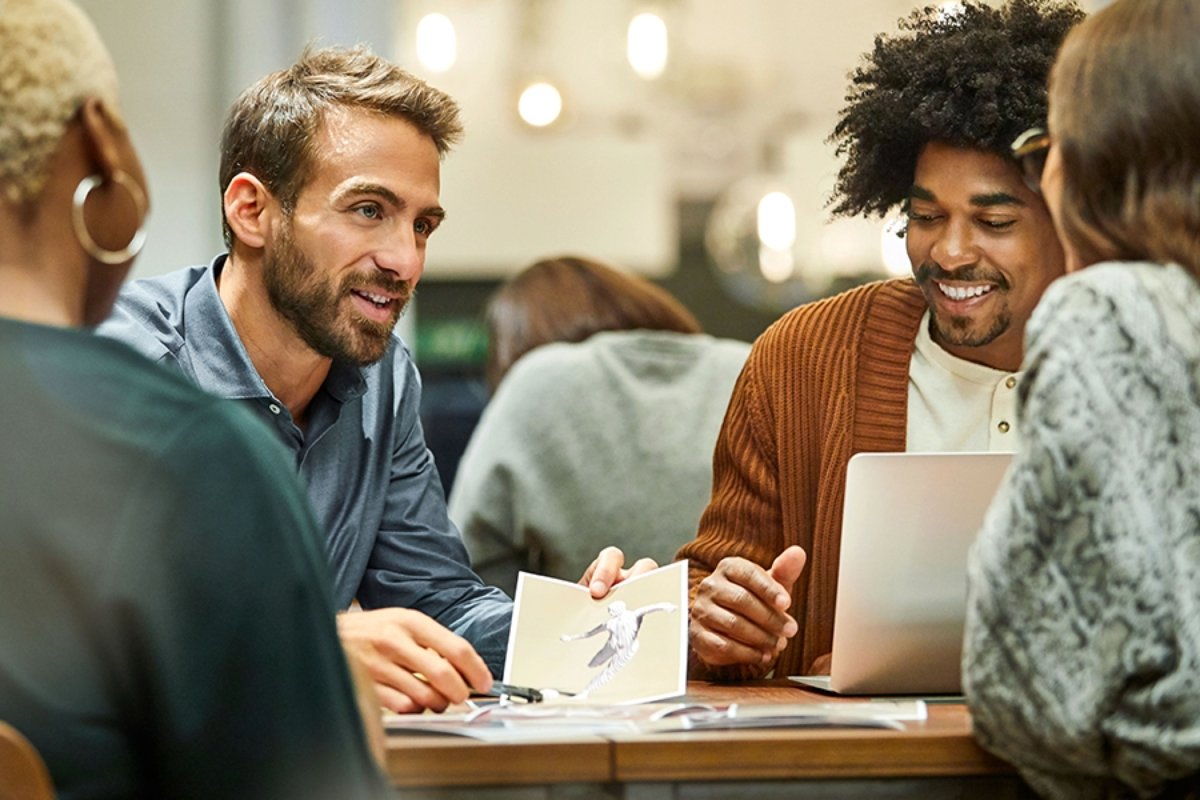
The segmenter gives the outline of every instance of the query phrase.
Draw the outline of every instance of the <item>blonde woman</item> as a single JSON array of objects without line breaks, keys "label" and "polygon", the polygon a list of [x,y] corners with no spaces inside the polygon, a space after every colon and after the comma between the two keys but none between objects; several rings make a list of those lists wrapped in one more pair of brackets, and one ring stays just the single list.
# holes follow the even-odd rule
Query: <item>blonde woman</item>
[{"label": "blonde woman", "polygon": [[20,730],[42,754],[60,797],[362,798],[383,796],[387,788],[371,761],[335,628],[329,573],[305,496],[267,432],[243,410],[207,395],[117,343],[94,336],[88,328],[104,318],[143,240],[141,227],[149,207],[143,171],[118,112],[115,67],[88,19],[68,0],[0,0],[0,445],[0,718]]}]

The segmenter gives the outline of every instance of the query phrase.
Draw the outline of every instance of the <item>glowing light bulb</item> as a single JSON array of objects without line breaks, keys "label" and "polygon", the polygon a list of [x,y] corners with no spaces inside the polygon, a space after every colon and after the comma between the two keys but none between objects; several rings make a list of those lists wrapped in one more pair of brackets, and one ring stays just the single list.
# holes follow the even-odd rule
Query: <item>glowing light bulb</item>
[{"label": "glowing light bulb", "polygon": [[544,127],[551,124],[558,119],[561,113],[563,104],[561,94],[553,85],[543,82],[537,82],[526,87],[521,94],[518,103],[518,111],[522,119],[528,124],[535,127]]},{"label": "glowing light bulb", "polygon": [[629,24],[627,36],[627,58],[635,73],[647,80],[652,80],[661,76],[665,69],[668,57],[668,34],[665,22],[658,16],[652,13],[642,13],[634,17]]},{"label": "glowing light bulb", "polygon": [[426,69],[435,72],[444,72],[454,65],[458,57],[458,39],[454,29],[454,25],[445,14],[426,14],[416,26],[416,57]]},{"label": "glowing light bulb", "polygon": [[770,191],[760,199],[757,208],[757,231],[760,242],[766,248],[777,251],[789,251],[796,242],[796,213],[794,203],[788,195],[779,191]]},{"label": "glowing light bulb", "polygon": [[416,51],[418,59],[425,68],[435,72],[443,72],[450,69],[456,61],[457,54],[456,33],[453,23],[444,14],[432,13],[423,17],[419,22],[416,29]]}]

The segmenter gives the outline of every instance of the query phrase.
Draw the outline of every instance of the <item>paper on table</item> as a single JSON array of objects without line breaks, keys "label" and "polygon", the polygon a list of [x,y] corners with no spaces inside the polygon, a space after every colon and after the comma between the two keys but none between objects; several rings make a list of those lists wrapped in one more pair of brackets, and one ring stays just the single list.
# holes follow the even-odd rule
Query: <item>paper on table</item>
[{"label": "paper on table", "polygon": [[920,700],[891,702],[866,701],[841,703],[749,704],[710,705],[691,703],[653,703],[618,706],[524,704],[510,705],[491,705],[463,714],[385,715],[385,726],[389,732],[450,734],[497,742],[555,741],[611,735],[636,735],[691,731],[791,727],[864,727],[903,730],[905,721],[920,721],[926,718],[926,705]]},{"label": "paper on table", "polygon": [[658,732],[680,730],[712,730],[746,728],[787,727],[877,727],[904,730],[903,721],[924,721],[927,717],[927,708],[922,700],[888,702],[772,704],[761,703],[718,706],[708,711],[691,710],[661,721],[658,726],[644,730]]},{"label": "paper on table", "polygon": [[556,740],[593,737],[605,734],[638,732],[639,724],[651,721],[660,715],[683,709],[707,709],[707,707],[681,703],[595,706],[591,705],[538,703],[534,704],[491,704],[461,714],[384,715],[385,728],[390,732],[427,733],[445,733],[492,741]]},{"label": "paper on table", "polygon": [[682,695],[686,688],[687,586],[686,562],[679,561],[618,584],[602,600],[594,600],[585,586],[523,572],[519,574],[504,679],[505,683],[555,690],[565,696],[555,698],[555,702],[597,704],[646,702]]}]

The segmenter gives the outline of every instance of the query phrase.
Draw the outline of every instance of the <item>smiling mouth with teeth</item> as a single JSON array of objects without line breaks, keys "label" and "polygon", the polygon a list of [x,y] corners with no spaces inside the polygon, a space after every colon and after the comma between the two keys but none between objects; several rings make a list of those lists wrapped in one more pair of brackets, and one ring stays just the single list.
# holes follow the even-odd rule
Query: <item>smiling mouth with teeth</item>
[{"label": "smiling mouth with teeth", "polygon": [[355,294],[369,301],[380,308],[387,308],[394,300],[386,296],[372,293],[360,290],[354,290]]},{"label": "smiling mouth with teeth", "polygon": [[935,281],[935,283],[939,291],[951,300],[960,301],[974,298],[982,296],[994,290],[996,286],[990,285],[976,285],[967,287],[953,286]]}]

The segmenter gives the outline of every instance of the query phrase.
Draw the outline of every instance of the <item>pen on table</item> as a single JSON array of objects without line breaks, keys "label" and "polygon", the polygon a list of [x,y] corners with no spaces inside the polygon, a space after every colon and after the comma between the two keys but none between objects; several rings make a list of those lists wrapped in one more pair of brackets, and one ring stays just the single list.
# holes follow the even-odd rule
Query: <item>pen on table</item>
[{"label": "pen on table", "polygon": [[497,681],[493,681],[491,689],[483,694],[491,696],[502,697],[506,696],[520,698],[532,703],[542,702],[543,698],[543,693],[537,689],[509,684]]}]

